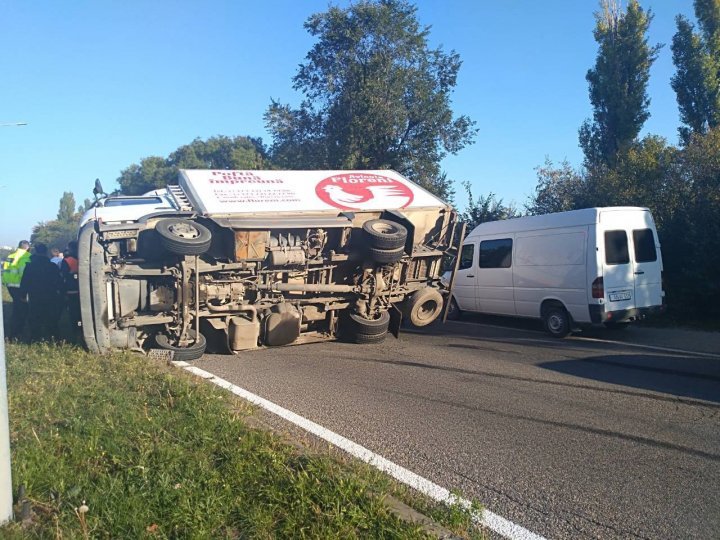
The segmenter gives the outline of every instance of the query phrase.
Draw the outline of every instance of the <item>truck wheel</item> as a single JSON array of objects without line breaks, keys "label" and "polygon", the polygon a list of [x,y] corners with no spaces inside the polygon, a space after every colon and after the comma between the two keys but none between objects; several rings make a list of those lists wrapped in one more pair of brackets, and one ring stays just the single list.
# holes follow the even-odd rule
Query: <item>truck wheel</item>
[{"label": "truck wheel", "polygon": [[210,230],[196,222],[184,219],[164,219],[157,222],[155,229],[161,238],[163,246],[169,252],[180,255],[200,255],[207,252],[211,244],[212,238]]},{"label": "truck wheel", "polygon": [[450,300],[450,305],[447,314],[447,320],[460,320],[462,313],[457,304],[456,300],[451,297]]},{"label": "truck wheel", "polygon": [[367,220],[363,225],[363,231],[368,240],[370,247],[385,250],[393,250],[399,248],[404,247],[407,239],[407,230],[404,226],[388,220],[380,219]]},{"label": "truck wheel", "polygon": [[571,326],[570,317],[566,309],[560,306],[551,306],[544,310],[543,313],[542,318],[545,329],[551,336],[558,338],[564,338],[571,332]]},{"label": "truck wheel", "polygon": [[384,341],[387,335],[387,331],[381,334],[363,334],[361,333],[355,334],[351,341],[358,344],[368,344],[379,343]]},{"label": "truck wheel", "polygon": [[406,301],[403,309],[404,315],[414,327],[423,327],[430,324],[435,321],[442,312],[444,304],[443,298],[439,291],[433,288],[427,287],[415,293]]},{"label": "truck wheel", "polygon": [[351,337],[355,335],[378,335],[387,333],[390,321],[390,313],[384,310],[377,319],[366,319],[355,313],[349,313],[347,321],[345,323],[345,328]]},{"label": "truck wheel", "polygon": [[[173,359],[177,361],[190,361],[198,359],[204,354],[206,347],[206,339],[201,333],[195,341],[195,342],[187,347],[181,347],[171,344],[168,336],[164,334],[157,334],[155,338],[157,344],[161,349],[173,351],[174,352]],[[195,332],[191,329],[188,334],[192,337],[195,337]]]},{"label": "truck wheel", "polygon": [[369,252],[370,258],[377,263],[386,264],[394,263],[400,260],[404,254],[404,249],[403,247],[390,250],[370,247]]}]

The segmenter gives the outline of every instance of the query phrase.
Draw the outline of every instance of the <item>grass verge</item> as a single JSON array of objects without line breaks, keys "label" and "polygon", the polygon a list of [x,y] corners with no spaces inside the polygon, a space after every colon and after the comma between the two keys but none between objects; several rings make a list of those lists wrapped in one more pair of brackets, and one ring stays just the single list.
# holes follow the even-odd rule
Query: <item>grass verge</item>
[{"label": "grass verge", "polygon": [[[225,538],[326,537],[422,538],[427,535],[421,528],[398,518],[384,502],[387,493],[418,502],[418,498],[368,467],[351,465],[329,455],[309,455],[263,430],[249,428],[245,419],[252,412],[248,405],[216,388],[138,356],[123,353],[100,358],[71,346],[7,344],[7,352],[14,492],[22,484],[32,508],[24,521],[0,529],[0,536],[12,538]],[[422,501],[420,508],[461,536],[481,537],[471,526],[469,514]]]}]

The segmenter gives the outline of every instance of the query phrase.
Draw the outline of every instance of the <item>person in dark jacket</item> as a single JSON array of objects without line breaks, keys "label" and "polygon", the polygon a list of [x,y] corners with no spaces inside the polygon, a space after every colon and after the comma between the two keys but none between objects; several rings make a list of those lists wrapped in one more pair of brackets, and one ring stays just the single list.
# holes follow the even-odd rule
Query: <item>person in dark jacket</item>
[{"label": "person in dark jacket", "polygon": [[78,261],[77,257],[78,245],[76,241],[71,241],[68,245],[60,266],[60,270],[64,286],[65,298],[68,308],[72,337],[75,342],[79,341],[80,335],[80,322],[81,316],[78,286]]},{"label": "person in dark jacket", "polygon": [[64,288],[59,267],[50,261],[46,244],[39,243],[34,246],[34,253],[23,274],[20,286],[21,294],[28,294],[29,312],[29,321],[32,341],[46,340],[57,336],[59,309],[61,302],[61,295]]}]

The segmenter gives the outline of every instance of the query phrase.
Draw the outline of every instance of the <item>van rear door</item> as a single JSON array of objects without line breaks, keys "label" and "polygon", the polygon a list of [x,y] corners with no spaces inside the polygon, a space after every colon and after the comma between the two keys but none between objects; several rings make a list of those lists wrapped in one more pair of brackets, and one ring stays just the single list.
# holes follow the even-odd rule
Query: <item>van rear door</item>
[{"label": "van rear door", "polygon": [[659,245],[654,227],[642,226],[638,228],[633,228],[632,233],[633,254],[635,289],[635,305],[639,308],[643,307],[658,306],[663,303],[663,297],[661,271],[662,266]]},{"label": "van rear door", "polygon": [[606,311],[614,311],[661,305],[662,299],[661,270],[662,266],[654,223],[649,211],[637,209],[629,210],[604,211],[601,220],[604,231],[604,249],[603,274],[605,291]]}]

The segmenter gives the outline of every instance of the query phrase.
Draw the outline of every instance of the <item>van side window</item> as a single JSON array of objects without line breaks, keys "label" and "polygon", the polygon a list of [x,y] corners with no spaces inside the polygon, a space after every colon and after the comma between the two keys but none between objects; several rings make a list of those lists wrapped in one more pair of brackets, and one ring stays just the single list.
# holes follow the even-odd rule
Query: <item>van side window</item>
[{"label": "van side window", "polygon": [[645,229],[633,230],[633,237],[635,261],[639,263],[642,262],[653,262],[657,260],[657,256],[653,231],[647,228]]},{"label": "van side window", "polygon": [[613,230],[604,232],[605,244],[605,252],[606,264],[610,265],[623,264],[629,263],[629,259],[627,235],[624,230]]},{"label": "van side window", "polygon": [[507,268],[511,267],[512,255],[512,239],[499,239],[482,241],[480,244],[480,251],[479,264],[480,268]]},{"label": "van side window", "polygon": [[458,268],[460,270],[471,268],[473,264],[474,252],[474,244],[467,244],[462,246],[460,258],[460,264]]}]

